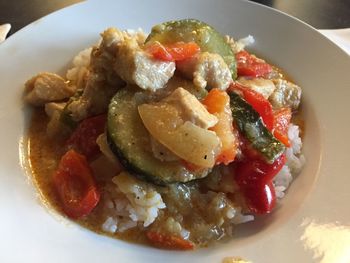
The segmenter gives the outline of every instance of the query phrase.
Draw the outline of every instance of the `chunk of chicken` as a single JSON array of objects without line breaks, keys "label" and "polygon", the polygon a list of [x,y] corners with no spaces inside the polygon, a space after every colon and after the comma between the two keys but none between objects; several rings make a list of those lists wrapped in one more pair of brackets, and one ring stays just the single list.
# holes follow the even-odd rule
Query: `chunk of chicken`
[{"label": "chunk of chicken", "polygon": [[201,167],[210,168],[214,166],[217,155],[220,151],[222,146],[220,138],[212,131],[206,129],[213,126],[218,122],[217,117],[209,113],[203,105],[199,102],[197,98],[186,90],[180,87],[169,96],[157,103],[145,104],[138,105],[138,111],[143,123],[152,136],[156,140],[175,155],[191,163]]},{"label": "chunk of chicken", "polygon": [[300,103],[301,97],[301,88],[298,86],[288,81],[281,79],[275,79],[273,81],[276,87],[275,91],[273,92],[269,98],[269,100],[274,108],[289,107],[293,109],[297,109]]},{"label": "chunk of chicken", "polygon": [[62,113],[63,110],[67,103],[65,102],[57,103],[55,102],[45,103],[45,111],[47,115],[47,116],[52,117],[56,111],[60,113]]},{"label": "chunk of chicken", "polygon": [[120,86],[113,86],[109,85],[105,77],[105,75],[94,72],[89,72],[86,85],[82,95],[78,98],[70,102],[67,106],[67,110],[74,121],[79,121],[91,116],[100,114],[106,111],[110,100]]},{"label": "chunk of chicken", "polygon": [[208,86],[212,88],[217,88],[221,90],[226,90],[229,86],[232,81],[232,75],[227,65],[221,56],[217,54],[207,53],[209,52],[204,52],[192,58],[187,59],[177,64],[179,71],[183,73],[187,77],[193,79],[194,84],[199,87],[204,88]]},{"label": "chunk of chicken", "polygon": [[120,43],[116,56],[114,68],[118,75],[126,82],[130,84],[135,84],[141,88],[147,90],[155,91],[164,87],[170,78],[174,75],[175,69],[175,63],[173,62],[162,61],[154,59],[151,55],[142,50],[135,39],[126,39]]},{"label": "chunk of chicken", "polygon": [[67,98],[73,95],[75,91],[73,86],[69,86],[63,78],[56,74],[46,72],[42,72],[28,80],[25,84],[25,92],[26,90],[25,100],[29,103],[35,106],[42,106],[46,103],[50,102],[59,101]]},{"label": "chunk of chicken", "polygon": [[47,125],[46,131],[47,130],[48,137],[53,137],[59,135],[64,136],[69,134],[70,128],[65,125],[61,120],[61,115],[65,107],[66,103],[58,103],[53,102],[49,103],[45,103],[45,111],[47,115],[48,115],[50,119]]},{"label": "chunk of chicken", "polygon": [[108,29],[104,31],[101,35],[103,39],[103,41],[101,44],[105,50],[114,55],[120,44],[121,43],[127,39],[134,39],[137,43],[138,45],[142,45],[145,41],[146,40],[146,36],[142,30],[140,29],[136,31],[134,30],[121,31],[121,30],[114,28],[108,28]]},{"label": "chunk of chicken", "polygon": [[259,78],[249,79],[242,77],[240,77],[237,81],[237,82],[250,89],[255,91],[255,92],[259,93],[266,99],[268,99],[273,92],[274,92],[276,88],[273,82],[273,81],[267,79]]},{"label": "chunk of chicken", "polygon": [[115,61],[115,56],[117,45],[123,39],[125,34],[114,29],[108,29],[102,33],[102,40],[99,46],[92,48],[90,58],[90,63],[81,85],[80,85],[83,89],[81,96],[71,101],[67,107],[67,110],[70,114],[73,120],[79,121],[93,115],[97,115],[106,111],[110,100],[119,87],[125,86],[123,82],[113,69],[113,65]]},{"label": "chunk of chicken", "polygon": [[196,97],[186,90],[181,87],[179,87],[169,96],[162,101],[170,103],[179,107],[183,115],[183,119],[189,121],[202,128],[207,129],[214,126],[218,121],[217,117],[214,115],[209,113],[205,107]]}]

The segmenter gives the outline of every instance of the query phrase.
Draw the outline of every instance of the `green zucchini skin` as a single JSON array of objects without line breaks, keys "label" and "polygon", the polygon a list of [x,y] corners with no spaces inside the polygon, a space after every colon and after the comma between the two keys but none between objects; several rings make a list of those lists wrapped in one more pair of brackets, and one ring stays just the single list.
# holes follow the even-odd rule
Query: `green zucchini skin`
[{"label": "green zucchini skin", "polygon": [[261,153],[268,163],[273,163],[276,159],[282,155],[285,150],[285,146],[271,134],[271,132],[265,127],[259,114],[254,110],[252,106],[248,103],[235,92],[230,90],[228,93],[230,97],[230,104],[233,118],[237,126],[240,131],[249,141],[254,149],[255,149]]},{"label": "green zucchini skin", "polygon": [[107,141],[111,150],[118,158],[126,169],[133,174],[141,179],[152,182],[158,185],[166,185],[171,183],[186,182],[207,176],[210,170],[195,171],[197,172],[188,171],[180,161],[161,161],[154,157],[151,149],[149,133],[144,126],[138,112],[137,106],[140,102],[135,97],[135,92],[126,88],[118,91],[111,101],[108,112],[107,129]]},{"label": "green zucchini skin", "polygon": [[216,53],[222,56],[222,57],[228,66],[232,74],[232,78],[236,80],[237,74],[236,63],[235,56],[230,46],[219,32],[209,25],[196,19],[185,19],[179,20],[170,21],[154,26],[150,34],[146,40],[146,43],[149,42],[157,41],[163,44],[173,43],[181,41],[186,42],[194,42],[198,44],[203,52]]}]

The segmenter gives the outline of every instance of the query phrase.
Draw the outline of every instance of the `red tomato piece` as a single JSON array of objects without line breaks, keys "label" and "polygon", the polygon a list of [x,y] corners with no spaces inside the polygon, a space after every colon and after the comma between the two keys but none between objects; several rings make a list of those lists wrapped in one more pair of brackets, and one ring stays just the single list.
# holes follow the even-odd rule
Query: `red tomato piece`
[{"label": "red tomato piece", "polygon": [[243,161],[237,163],[235,171],[235,180],[239,186],[245,186],[250,184],[254,184],[254,182],[260,181],[265,183],[272,180],[275,176],[282,168],[286,162],[286,157],[283,153],[274,163],[270,164],[266,163],[264,160],[258,159],[247,159]]},{"label": "red tomato piece", "polygon": [[234,90],[238,90],[243,96],[243,97],[254,109],[254,110],[258,112],[262,119],[267,129],[271,131],[273,129],[274,125],[274,115],[271,103],[266,99],[259,93],[255,91],[245,87],[237,83],[235,83],[230,86],[230,88]]},{"label": "red tomato piece", "polygon": [[235,169],[235,180],[237,184],[240,188],[246,201],[249,208],[252,212],[262,214],[271,212],[272,208],[274,207],[275,201],[275,192],[272,184],[272,180],[276,175],[282,168],[286,162],[286,157],[283,153],[273,164],[269,164],[260,159],[247,159],[243,161],[237,163]]},{"label": "red tomato piece", "polygon": [[191,250],[195,248],[194,244],[190,241],[183,239],[183,238],[171,235],[168,235],[153,231],[148,231],[146,235],[149,240],[154,246],[162,248],[180,250]]},{"label": "red tomato piece", "polygon": [[283,108],[274,112],[274,136],[284,144],[286,145],[284,146],[290,147],[290,143],[288,137],[288,127],[290,123],[292,115],[291,109],[289,108]]},{"label": "red tomato piece", "polygon": [[150,45],[147,46],[146,51],[150,53],[154,58],[165,61],[174,61],[172,56],[164,46],[158,42],[155,42]]},{"label": "red tomato piece", "polygon": [[242,51],[241,51],[236,54],[237,68],[237,72],[238,76],[260,77],[264,77],[270,73],[271,73],[273,69],[272,66],[265,62],[253,56],[246,51],[244,50]]},{"label": "red tomato piece", "polygon": [[86,119],[81,122],[75,130],[67,141],[66,145],[68,149],[74,149],[85,156],[89,160],[95,158],[100,152],[99,147],[96,142],[97,137],[103,133],[105,129],[106,121],[107,119],[105,114],[103,114]]},{"label": "red tomato piece", "polygon": [[183,42],[178,42],[171,44],[164,45],[158,42],[155,42],[148,46],[147,46],[146,50],[153,55],[154,58],[165,61],[179,61],[187,59],[192,57],[197,54],[200,50],[200,48],[196,43],[192,42],[187,43]]},{"label": "red tomato piece", "polygon": [[77,219],[89,214],[99,201],[100,197],[100,193],[97,189],[90,167],[85,157],[73,150],[69,150],[61,159],[58,167],[53,176],[53,183],[63,210],[67,216],[73,219]]},{"label": "red tomato piece", "polygon": [[256,182],[258,183],[254,184],[244,187],[242,191],[245,198],[246,203],[250,211],[257,214],[266,214],[271,212],[275,206],[276,200],[276,196],[274,187],[272,183],[273,182],[264,183],[260,182]]}]

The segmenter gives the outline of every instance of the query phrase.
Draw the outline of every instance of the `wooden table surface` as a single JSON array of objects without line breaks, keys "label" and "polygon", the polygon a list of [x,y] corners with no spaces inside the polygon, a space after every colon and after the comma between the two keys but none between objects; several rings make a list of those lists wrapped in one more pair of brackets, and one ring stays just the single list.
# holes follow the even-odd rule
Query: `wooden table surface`
[{"label": "wooden table surface", "polygon": [[[350,0],[253,0],[256,2],[275,8],[294,16],[319,29],[326,29],[345,28],[350,27]],[[11,23],[12,27],[10,34],[14,33],[23,27],[36,20],[52,12],[75,3],[81,2],[79,0],[0,0],[0,24],[7,23]]]}]

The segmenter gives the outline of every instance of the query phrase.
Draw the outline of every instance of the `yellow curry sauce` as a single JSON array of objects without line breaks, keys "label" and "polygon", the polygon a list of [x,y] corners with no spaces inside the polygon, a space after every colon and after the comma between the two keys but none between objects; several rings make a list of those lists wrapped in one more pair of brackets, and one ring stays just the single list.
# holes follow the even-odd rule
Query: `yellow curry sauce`
[{"label": "yellow curry sauce", "polygon": [[[47,134],[46,129],[49,118],[42,109],[35,109],[32,114],[32,118],[28,133],[29,158],[33,179],[40,193],[41,197],[48,206],[64,216],[64,212],[63,212],[52,182],[53,174],[57,167],[62,156],[65,152],[65,147],[63,147],[65,139],[60,137],[54,138],[50,138]],[[87,216],[75,221],[77,223],[95,232],[116,238],[139,243],[148,243],[148,241],[143,234],[141,234],[139,228],[131,228],[121,233],[117,232],[113,234],[101,230],[101,226],[105,220],[103,212],[103,202],[100,202],[94,210]],[[103,179],[96,178],[101,189],[103,189]],[[112,174],[114,177],[116,174]]]}]

